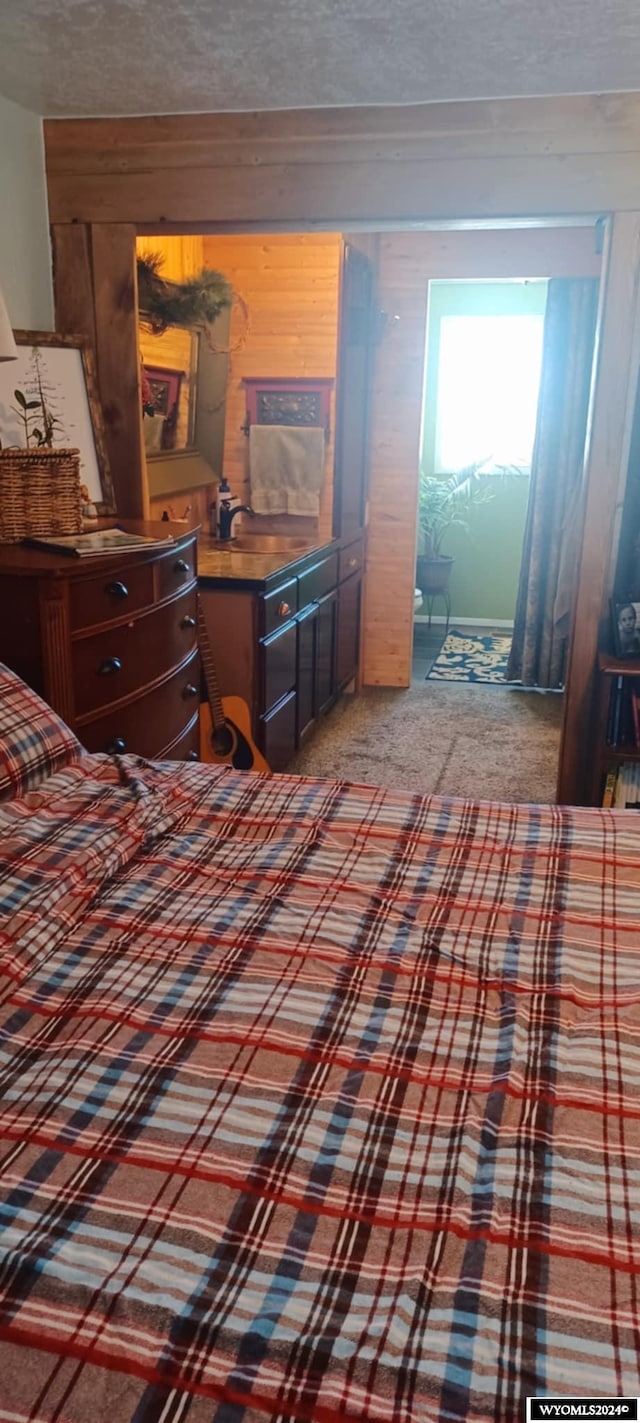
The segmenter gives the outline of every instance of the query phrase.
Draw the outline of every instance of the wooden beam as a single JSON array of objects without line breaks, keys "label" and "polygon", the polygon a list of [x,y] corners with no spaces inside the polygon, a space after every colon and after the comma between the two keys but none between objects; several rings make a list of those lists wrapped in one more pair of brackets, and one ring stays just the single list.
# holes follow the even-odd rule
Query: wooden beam
[{"label": "wooden beam", "polygon": [[336,160],[350,165],[355,160],[402,157],[409,159],[498,155],[637,152],[640,142],[640,94],[632,93],[436,103],[419,105],[156,116],[151,117],[45,120],[44,129],[49,172],[128,172],[149,169],[220,166],[284,161],[302,165]]},{"label": "wooden beam", "polygon": [[599,320],[596,339],[595,376],[591,400],[584,475],[585,501],[583,535],[572,624],[573,628],[568,663],[557,794],[558,803],[588,803],[589,794],[595,670],[598,646],[605,647],[609,633],[609,599],[613,585],[620,513],[624,496],[640,355],[640,212],[618,214],[612,219],[604,256]]},{"label": "wooden beam", "polygon": [[146,518],[148,513],[141,411],[140,368],[137,334],[137,292],[135,227],[122,225],[95,225],[91,230],[91,240],[95,317],[96,356],[108,454],[116,496],[117,513],[123,518]]},{"label": "wooden beam", "polygon": [[95,318],[93,296],[93,283],[89,229],[85,224],[52,225],[53,265],[56,329],[61,334],[86,336],[90,342],[95,355]]},{"label": "wooden beam", "polygon": [[470,219],[586,214],[640,208],[640,94],[422,105],[396,108],[296,111],[266,114],[219,114],[86,120],[47,120],[45,130],[50,213],[53,221],[121,222],[189,229],[194,224],[291,223],[301,228],[320,223]]},{"label": "wooden beam", "polygon": [[491,217],[598,215],[601,211],[640,207],[640,167],[637,156],[614,154],[602,157],[590,155],[472,159],[440,159],[432,161],[334,162],[306,166],[277,164],[257,166],[170,169],[116,174],[50,175],[49,204],[53,222],[125,222],[193,231],[193,224],[289,223],[302,230],[318,223],[345,227],[357,222],[406,222]]}]

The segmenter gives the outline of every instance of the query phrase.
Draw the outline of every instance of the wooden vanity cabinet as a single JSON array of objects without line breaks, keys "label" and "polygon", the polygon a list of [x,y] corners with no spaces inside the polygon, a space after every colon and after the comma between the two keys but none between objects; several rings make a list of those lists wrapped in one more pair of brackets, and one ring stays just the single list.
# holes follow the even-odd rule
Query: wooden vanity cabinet
[{"label": "wooden vanity cabinet", "polygon": [[339,553],[330,547],[285,568],[280,579],[271,576],[266,587],[216,586],[215,579],[204,578],[201,583],[201,598],[215,660],[222,697],[238,695],[248,703],[254,739],[273,770],[282,770],[336,698],[336,669]]}]

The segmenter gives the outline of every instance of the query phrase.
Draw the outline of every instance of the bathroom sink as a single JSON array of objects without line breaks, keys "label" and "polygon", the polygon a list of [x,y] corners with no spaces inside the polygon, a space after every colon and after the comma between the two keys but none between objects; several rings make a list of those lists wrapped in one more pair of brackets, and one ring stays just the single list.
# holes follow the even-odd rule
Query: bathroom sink
[{"label": "bathroom sink", "polygon": [[294,553],[304,551],[312,547],[312,542],[308,539],[276,534],[245,534],[232,539],[227,546],[229,550],[246,553]]}]

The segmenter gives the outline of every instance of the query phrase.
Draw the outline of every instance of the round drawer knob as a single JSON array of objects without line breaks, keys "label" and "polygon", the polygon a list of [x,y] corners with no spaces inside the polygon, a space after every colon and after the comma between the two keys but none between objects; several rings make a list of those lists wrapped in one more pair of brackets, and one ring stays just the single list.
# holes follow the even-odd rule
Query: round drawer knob
[{"label": "round drawer knob", "polygon": [[183,697],[186,699],[191,698],[198,695],[198,689],[195,685],[191,683],[187,683],[183,690]]},{"label": "round drawer knob", "polygon": [[282,617],[288,617],[291,612],[291,606],[286,602],[284,601],[279,604],[278,609],[278,615]]},{"label": "round drawer knob", "polygon": [[125,752],[126,748],[126,741],[121,737],[115,737],[107,743],[105,750],[107,754],[112,755],[121,754]]},{"label": "round drawer knob", "polygon": [[181,628],[186,629],[191,629],[195,628],[196,624],[196,619],[192,616],[188,615],[183,617],[180,624]]},{"label": "round drawer knob", "polygon": [[121,670],[122,664],[119,658],[114,656],[106,659],[102,662],[98,668],[98,675],[105,676],[113,675]]},{"label": "round drawer knob", "polygon": [[199,754],[195,749],[191,749],[188,753],[185,759],[191,762],[195,762],[199,761]]},{"label": "round drawer knob", "polygon": [[177,573],[188,573],[190,570],[190,565],[183,559],[178,559],[174,565],[174,571]]},{"label": "round drawer knob", "polygon": [[348,567],[353,568],[358,567],[358,560],[356,556],[350,558]]},{"label": "round drawer knob", "polygon": [[122,581],[114,581],[107,584],[105,590],[108,596],[122,600],[128,598],[129,594],[127,586]]}]

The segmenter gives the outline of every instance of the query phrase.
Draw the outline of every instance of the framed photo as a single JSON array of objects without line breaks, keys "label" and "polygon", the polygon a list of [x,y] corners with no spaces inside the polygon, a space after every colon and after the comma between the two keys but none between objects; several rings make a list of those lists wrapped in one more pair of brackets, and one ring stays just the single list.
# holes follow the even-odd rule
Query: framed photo
[{"label": "framed photo", "polygon": [[[180,399],[182,383],[186,373],[180,370],[145,365],[144,370],[151,390],[155,415],[152,420],[161,427],[161,435],[159,441],[150,448],[147,442],[147,453],[162,452],[175,449],[180,415]],[[189,443],[190,431],[186,431],[186,442]]]},{"label": "framed photo", "polygon": [[[88,493],[88,501],[94,503],[99,515],[111,515],[117,512],[105,445],[104,432],[92,351],[83,337],[17,330],[14,334],[18,349],[18,359],[0,364],[0,442],[3,448],[14,446],[35,448],[37,443],[29,438],[29,432],[38,426],[37,404],[43,396],[53,424],[52,447],[78,448],[80,452],[80,478]],[[34,413],[24,407],[34,402]]]},{"label": "framed photo", "polygon": [[635,658],[640,660],[640,602],[618,600],[612,600],[612,617],[615,655],[619,658]]},{"label": "framed photo", "polygon": [[149,366],[145,364],[145,373],[148,379],[153,398],[153,404],[157,414],[168,417],[177,406],[179,401],[181,385],[185,372],[166,368]]}]

